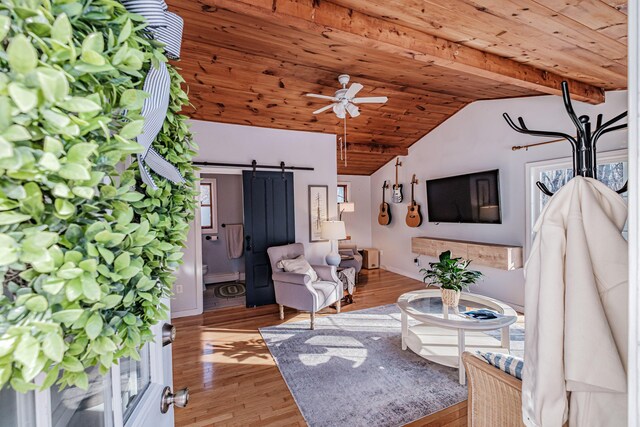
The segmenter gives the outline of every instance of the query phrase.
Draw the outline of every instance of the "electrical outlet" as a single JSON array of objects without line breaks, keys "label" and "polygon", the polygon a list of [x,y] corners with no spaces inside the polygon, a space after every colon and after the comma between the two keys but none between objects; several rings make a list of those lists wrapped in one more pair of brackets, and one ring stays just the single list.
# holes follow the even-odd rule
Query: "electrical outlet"
[{"label": "electrical outlet", "polygon": [[183,285],[177,284],[179,285],[176,285],[175,289],[175,293],[177,294],[181,294],[183,291]]}]

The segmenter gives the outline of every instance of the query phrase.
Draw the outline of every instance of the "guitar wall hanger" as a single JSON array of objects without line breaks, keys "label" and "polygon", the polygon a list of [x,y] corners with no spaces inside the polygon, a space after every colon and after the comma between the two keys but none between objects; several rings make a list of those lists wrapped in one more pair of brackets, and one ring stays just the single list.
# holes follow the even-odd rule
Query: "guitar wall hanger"
[{"label": "guitar wall hanger", "polygon": [[[560,132],[535,130],[528,129],[522,117],[518,117],[517,125],[506,112],[502,115],[510,127],[517,132],[530,135],[565,139],[571,144],[573,157],[573,175],[597,179],[597,143],[601,135],[627,127],[627,123],[613,126],[617,122],[627,116],[627,112],[622,113],[603,124],[603,114],[598,114],[595,129],[592,133],[590,117],[586,115],[577,116],[573,108],[567,82],[562,81],[562,95],[565,108],[576,129],[576,137]],[[551,197],[554,193],[549,190],[544,183],[539,181],[535,184],[544,194]],[[618,195],[627,191],[627,182],[617,191]]]}]

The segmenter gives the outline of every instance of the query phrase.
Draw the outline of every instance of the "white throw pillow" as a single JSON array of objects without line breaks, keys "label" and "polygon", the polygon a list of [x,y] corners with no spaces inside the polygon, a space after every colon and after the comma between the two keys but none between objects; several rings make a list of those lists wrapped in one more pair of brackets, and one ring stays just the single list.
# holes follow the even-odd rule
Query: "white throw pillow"
[{"label": "white throw pillow", "polygon": [[276,264],[276,267],[284,269],[286,272],[290,272],[302,274],[306,274],[310,276],[312,282],[318,281],[318,276],[316,272],[306,260],[302,254],[296,258],[292,259],[284,259],[280,261]]}]

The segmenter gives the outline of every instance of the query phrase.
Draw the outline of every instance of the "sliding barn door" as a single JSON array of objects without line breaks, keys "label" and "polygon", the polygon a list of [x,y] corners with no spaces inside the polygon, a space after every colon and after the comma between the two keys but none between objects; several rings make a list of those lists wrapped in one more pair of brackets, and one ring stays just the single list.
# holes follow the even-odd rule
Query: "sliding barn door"
[{"label": "sliding barn door", "polygon": [[267,249],[272,246],[276,246],[295,242],[294,201],[293,173],[249,171],[243,171],[243,178],[245,237],[245,248],[246,302],[248,307],[275,303],[275,297]]}]

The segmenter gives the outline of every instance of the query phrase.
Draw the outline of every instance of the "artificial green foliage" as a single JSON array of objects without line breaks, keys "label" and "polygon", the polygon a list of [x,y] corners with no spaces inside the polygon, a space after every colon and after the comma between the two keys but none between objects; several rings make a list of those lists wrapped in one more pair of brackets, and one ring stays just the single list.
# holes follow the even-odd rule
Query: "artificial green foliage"
[{"label": "artificial green foliage", "polygon": [[451,258],[451,251],[445,251],[440,254],[438,262],[429,262],[429,269],[421,269],[420,271],[423,275],[423,281],[429,284],[437,285],[444,289],[449,289],[459,291],[466,289],[471,285],[477,282],[483,275],[480,271],[468,270],[468,266],[472,261],[460,258]]},{"label": "artificial green foliage", "polygon": [[88,387],[87,368],[98,364],[104,374],[118,357],[138,358],[138,348],[153,338],[150,327],[168,314],[161,300],[168,296],[194,210],[194,176],[190,160],[193,154],[184,117],[178,114],[187,99],[180,87],[181,77],[169,66],[172,79],[170,112],[153,147],[179,168],[188,183],[178,187],[157,176],[158,190],[141,185],[135,162],[127,169],[125,161],[142,148],[134,140],[142,130],[141,108],[147,94],[142,91],[144,77],[151,64],[166,61],[160,44],[150,40],[141,17],[127,13],[121,3],[111,0],[0,0],[0,279],[4,290],[0,297],[0,388],[7,384],[20,392],[35,388],[33,380],[40,372],[46,373],[42,389],[54,384]]}]

